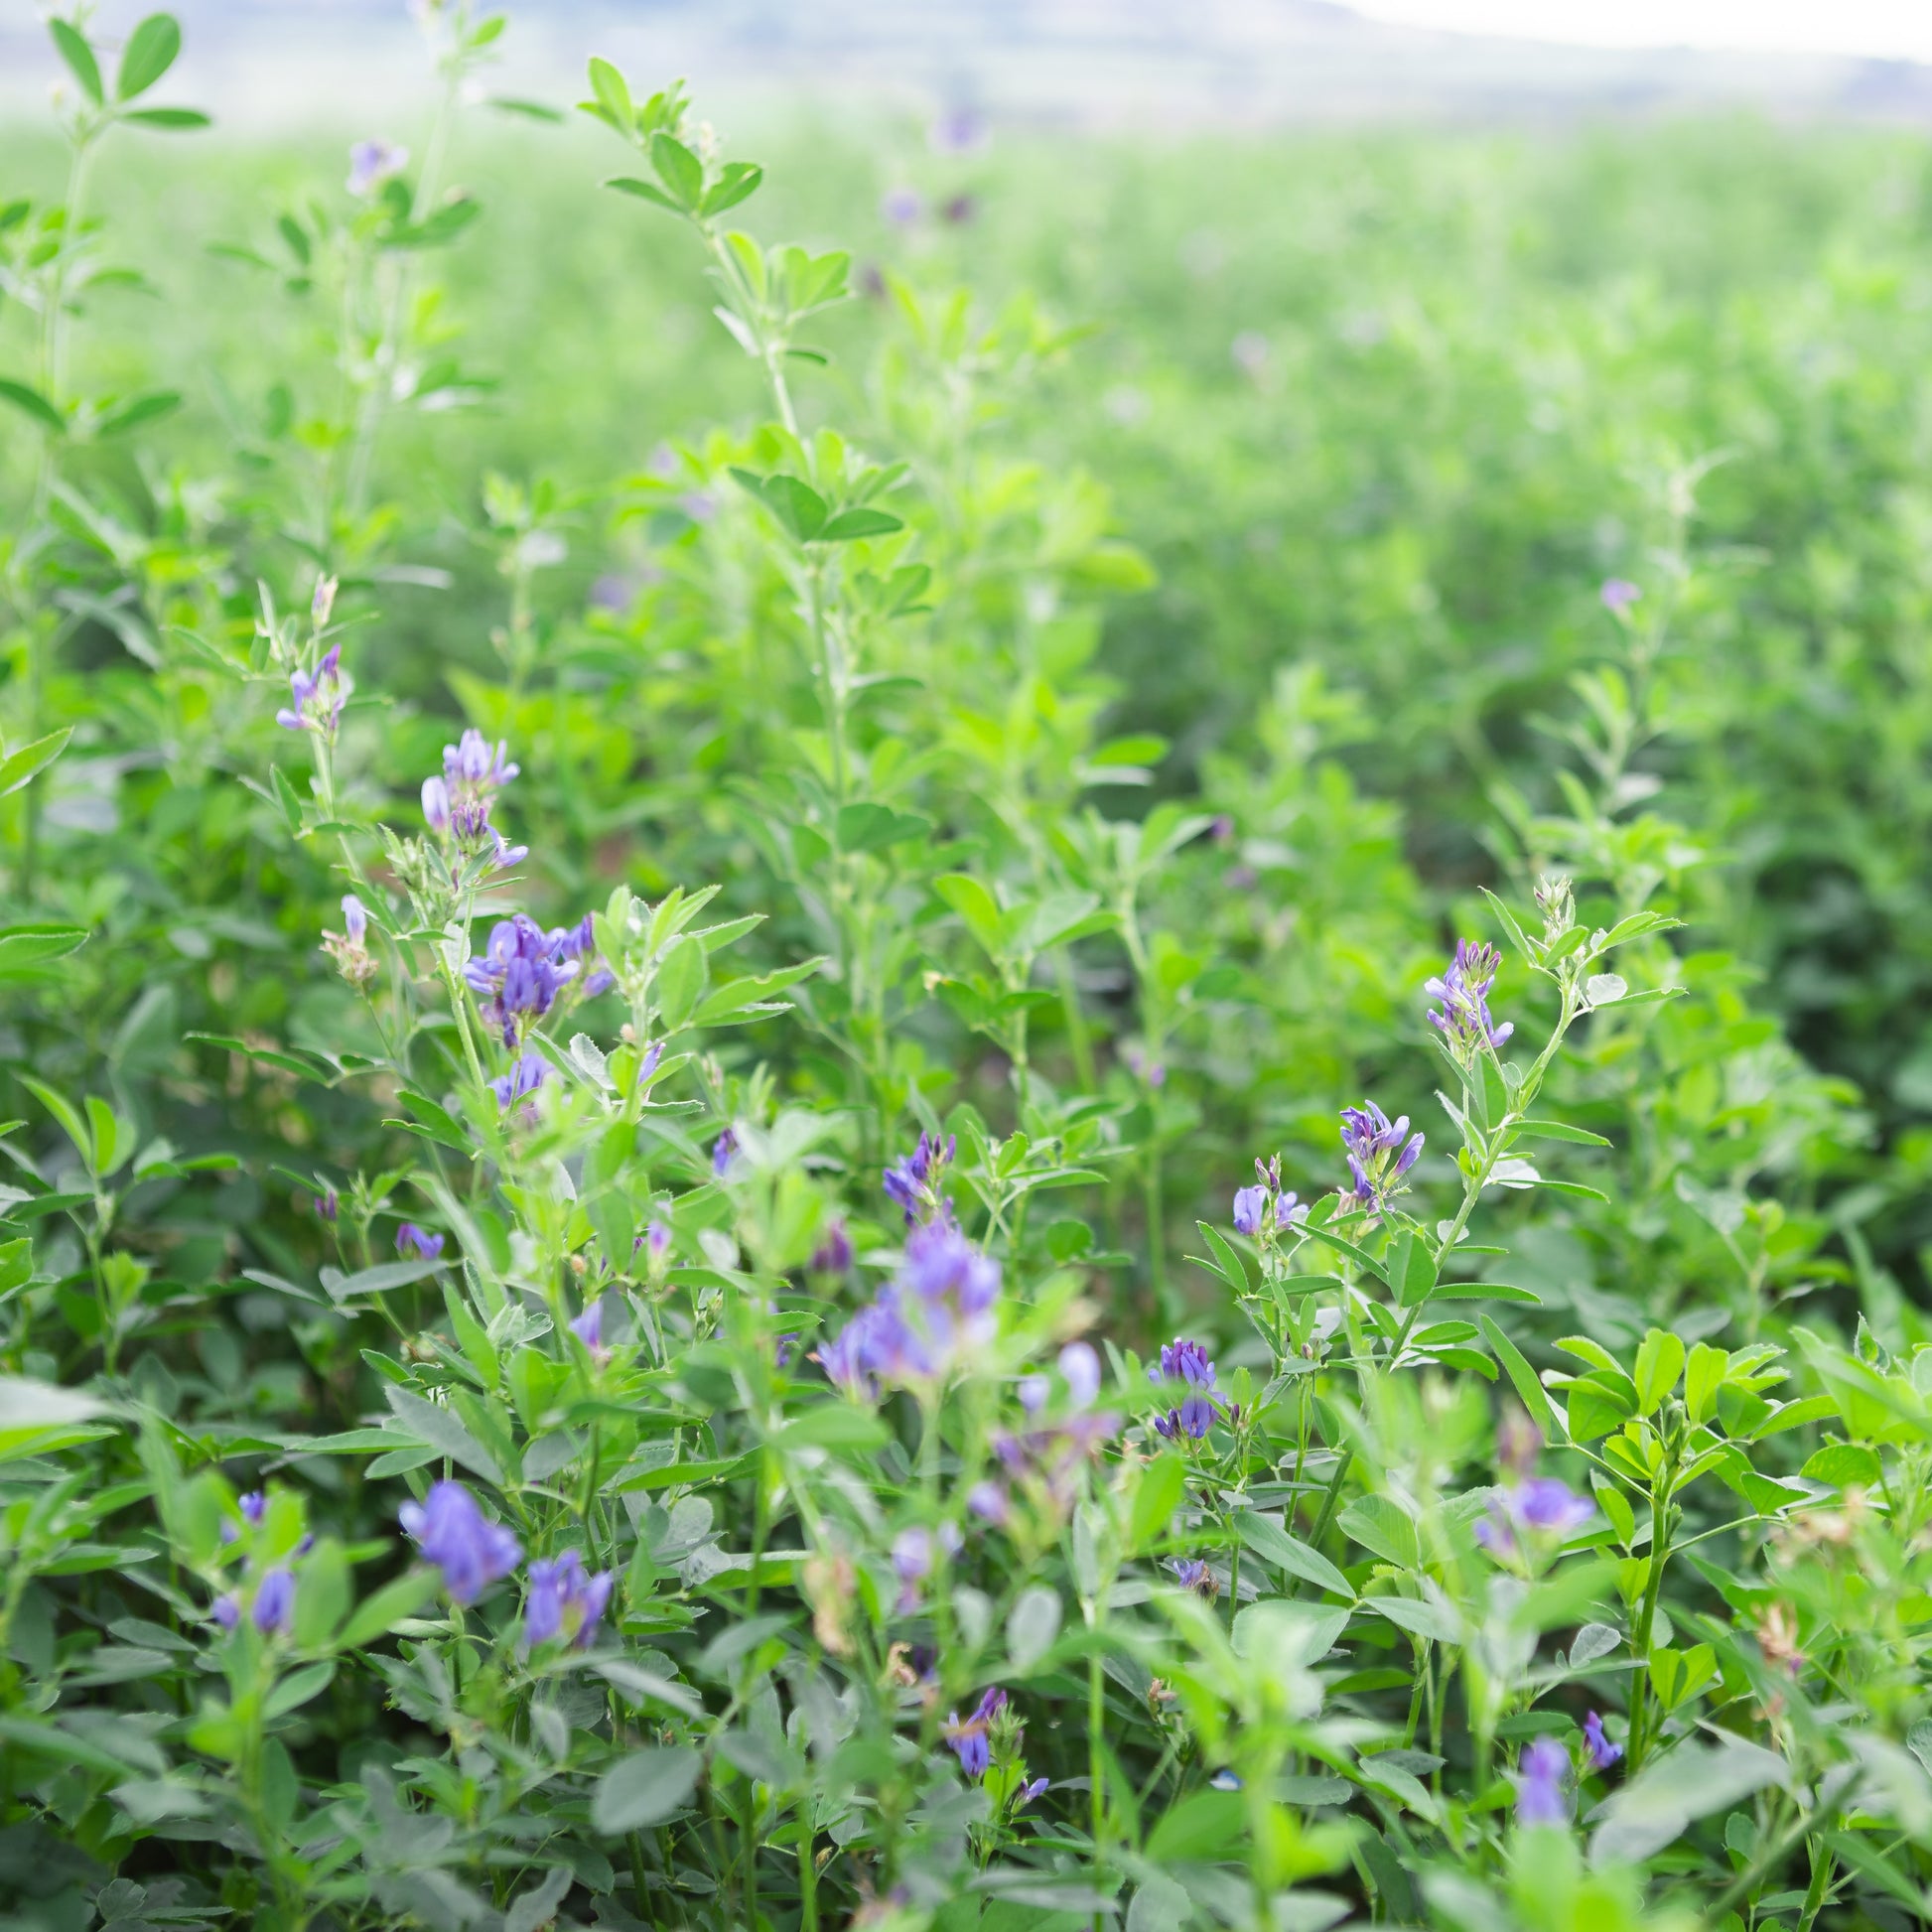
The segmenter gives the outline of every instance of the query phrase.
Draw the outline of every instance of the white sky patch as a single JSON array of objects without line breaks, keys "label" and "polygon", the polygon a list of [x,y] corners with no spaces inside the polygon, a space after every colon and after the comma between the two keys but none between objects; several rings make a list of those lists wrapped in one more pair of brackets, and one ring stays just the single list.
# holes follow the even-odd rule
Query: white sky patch
[{"label": "white sky patch", "polygon": [[1686,46],[1717,49],[1796,51],[1932,62],[1932,0],[1351,0],[1359,12],[1374,18],[1443,30],[1617,48]]}]

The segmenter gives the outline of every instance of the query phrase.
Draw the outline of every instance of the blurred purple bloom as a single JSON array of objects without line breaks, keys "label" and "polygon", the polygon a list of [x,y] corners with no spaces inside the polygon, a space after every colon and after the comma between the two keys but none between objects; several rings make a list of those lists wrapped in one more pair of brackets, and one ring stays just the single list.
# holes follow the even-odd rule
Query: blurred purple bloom
[{"label": "blurred purple bloom", "polygon": [[1011,1519],[1011,1503],[1007,1492],[998,1482],[983,1480],[973,1485],[966,1496],[966,1507],[975,1515],[996,1527],[1004,1527]]},{"label": "blurred purple bloom", "polygon": [[1260,1233],[1267,1206],[1267,1192],[1263,1186],[1247,1186],[1237,1190],[1233,1198],[1232,1220],[1235,1230],[1242,1235],[1252,1237]]},{"label": "blurred purple bloom", "polygon": [[320,576],[312,596],[311,619],[313,628],[319,631],[328,626],[339,587],[338,579],[328,576]]},{"label": "blurred purple bloom", "polygon": [[853,1267],[854,1255],[852,1243],[843,1220],[835,1217],[825,1225],[808,1265],[813,1272],[832,1274],[845,1274]]},{"label": "blurred purple bloom", "polygon": [[1309,1210],[1308,1204],[1302,1202],[1293,1190],[1280,1195],[1276,1203],[1276,1212],[1275,1216],[1277,1229],[1285,1231],[1292,1226],[1306,1221]]},{"label": "blurred purple bloom", "polygon": [[1515,1553],[1524,1534],[1561,1541],[1587,1523],[1595,1515],[1595,1505],[1556,1477],[1538,1477],[1490,1492],[1489,1516],[1475,1523],[1472,1534],[1479,1546],[1500,1558]]},{"label": "blurred purple bloom", "polygon": [[1605,1733],[1600,1716],[1593,1711],[1587,1714],[1585,1725],[1587,1767],[1594,1772],[1602,1772],[1624,1756],[1624,1747],[1610,1739]]},{"label": "blurred purple bloom", "polygon": [[396,1231],[395,1244],[397,1254],[405,1256],[411,1255],[424,1260],[437,1260],[441,1255],[445,1245],[445,1236],[441,1233],[432,1233],[411,1222],[403,1222]]},{"label": "blurred purple bloom", "polygon": [[977,217],[978,206],[976,198],[969,194],[962,193],[947,199],[940,207],[940,217],[950,225],[967,225]]},{"label": "blurred purple bloom", "polygon": [[546,1082],[549,1074],[549,1063],[539,1051],[527,1048],[519,1057],[507,1073],[492,1080],[488,1083],[501,1108],[507,1110],[532,1094]]},{"label": "blurred purple bloom", "polygon": [[594,1355],[603,1353],[602,1323],[603,1319],[603,1302],[601,1297],[589,1304],[579,1315],[568,1324],[571,1331]]},{"label": "blurred purple bloom", "polygon": [[533,1646],[564,1636],[578,1649],[589,1648],[611,1596],[615,1579],[612,1571],[590,1576],[580,1553],[572,1549],[554,1561],[533,1561],[529,1567],[524,1631],[526,1645]]},{"label": "blurred purple bloom", "polygon": [[1564,1786],[1571,1767],[1568,1753],[1550,1737],[1538,1737],[1524,1750],[1514,1781],[1516,1785],[1516,1816],[1519,1826],[1567,1826],[1570,1820],[1570,1804]]},{"label": "blurred purple bloom", "polygon": [[289,1570],[279,1567],[269,1571],[261,1578],[255,1592],[251,1613],[257,1628],[265,1634],[275,1633],[287,1627],[294,1606],[295,1583]]},{"label": "blurred purple bloom", "polygon": [[1376,1104],[1368,1101],[1362,1108],[1343,1108],[1341,1135],[1353,1186],[1341,1195],[1341,1205],[1379,1215],[1402,1188],[1399,1184],[1423,1152],[1426,1137],[1419,1132],[1405,1142],[1410,1120],[1405,1116],[1392,1123]]},{"label": "blurred purple bloom", "polygon": [[1499,1467],[1518,1481],[1530,1471],[1543,1447],[1543,1438],[1527,1414],[1512,1404],[1506,1406],[1498,1424],[1496,1435],[1496,1459]]},{"label": "blurred purple bloom", "polygon": [[990,138],[986,118],[974,108],[956,105],[935,117],[928,130],[928,144],[935,153],[954,155],[973,153],[983,148]]},{"label": "blurred purple bloom", "polygon": [[365,907],[354,894],[343,896],[341,903],[345,924],[345,937],[353,945],[360,947],[365,943],[367,927],[367,916]]},{"label": "blurred purple bloom", "polygon": [[923,210],[922,199],[916,191],[908,186],[901,185],[889,190],[882,200],[881,214],[888,223],[901,227],[908,226],[917,221]]},{"label": "blurred purple bloom", "polygon": [[1500,1049],[1513,1034],[1513,1023],[1495,1026],[1486,1001],[1502,961],[1499,951],[1491,945],[1461,939],[1446,972],[1428,981],[1424,991],[1443,1004],[1440,1011],[1432,1010],[1428,1019],[1443,1033],[1458,1060],[1466,1065],[1480,1048]]},{"label": "blurred purple bloom", "polygon": [[421,796],[423,816],[430,830],[440,837],[450,830],[452,822],[452,809],[449,791],[445,778],[433,774],[422,781]]},{"label": "blurred purple bloom", "polygon": [[424,1556],[442,1570],[446,1590],[457,1603],[466,1605],[475,1602],[488,1585],[512,1573],[522,1556],[521,1544],[506,1527],[485,1520],[470,1490],[459,1481],[443,1480],[433,1484],[425,1503],[406,1502],[398,1512],[403,1529],[416,1541]]},{"label": "blurred purple bloom", "polygon": [[290,674],[291,704],[276,713],[276,724],[289,731],[314,730],[332,741],[339,727],[341,717],[353,684],[341,669],[341,645],[335,645],[325,654],[312,674],[298,668]]},{"label": "blurred purple bloom", "polygon": [[740,1144],[734,1128],[728,1126],[718,1137],[713,1146],[711,1159],[714,1176],[721,1178],[727,1174]]},{"label": "blurred purple bloom", "polygon": [[1062,1348],[1057,1359],[1057,1365],[1074,1407],[1084,1409],[1090,1407],[1101,1389],[1102,1369],[1099,1357],[1091,1345],[1083,1341],[1073,1341]]},{"label": "blurred purple bloom", "polygon": [[399,173],[406,165],[409,157],[407,148],[379,140],[368,140],[353,144],[349,150],[350,166],[346,182],[347,191],[358,198],[366,197],[383,182]]},{"label": "blurred purple bloom", "polygon": [[234,1630],[240,1618],[240,1609],[237,1596],[232,1592],[224,1592],[213,1600],[210,1611],[211,1618],[224,1630]]},{"label": "blurred purple bloom", "polygon": [[931,1571],[933,1551],[932,1539],[926,1530],[915,1526],[900,1532],[895,1540],[892,1551],[893,1568],[900,1586],[896,1611],[902,1616],[917,1609],[920,1598],[918,1587]]},{"label": "blurred purple bloom", "polygon": [[1628,580],[1613,577],[1604,581],[1600,588],[1599,597],[1603,607],[1614,615],[1621,616],[1643,596],[1640,587]]},{"label": "blurred purple bloom", "polygon": [[340,1212],[340,1195],[336,1187],[330,1186],[315,1195],[314,1199],[316,1212],[321,1219],[333,1223],[338,1220]]},{"label": "blurred purple bloom", "polygon": [[258,1526],[263,1521],[267,1505],[265,1493],[259,1489],[244,1494],[238,1498],[238,1509],[245,1522],[251,1526]]},{"label": "blurred purple bloom", "polygon": [[1210,1787],[1217,1790],[1238,1792],[1245,1788],[1244,1780],[1229,1768],[1223,1767],[1215,1772],[1208,1781]]},{"label": "blurred purple bloom", "polygon": [[672,1239],[672,1231],[669,1226],[661,1221],[654,1219],[648,1223],[646,1235],[650,1259],[653,1263],[660,1262],[668,1252]]}]

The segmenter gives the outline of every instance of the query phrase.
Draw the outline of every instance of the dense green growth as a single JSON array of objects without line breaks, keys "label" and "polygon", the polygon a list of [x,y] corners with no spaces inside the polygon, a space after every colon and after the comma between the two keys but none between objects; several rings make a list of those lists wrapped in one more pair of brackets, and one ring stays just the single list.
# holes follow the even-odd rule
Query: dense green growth
[{"label": "dense green growth", "polygon": [[1927,486],[1917,374],[1932,350],[1932,173],[1915,138],[1686,126],[1543,142],[1444,135],[1139,146],[790,130],[764,176],[685,105],[598,63],[573,126],[469,105],[498,25],[432,3],[443,107],[350,155],[222,148],[172,100],[173,22],[54,28],[65,148],[17,142],[0,199],[0,988],[7,1123],[0,1227],[0,1912],[6,1925],[970,1927],[1178,1926],[1894,1927],[1931,1913],[1932,1345],[1917,1308],[1932,1087]]}]

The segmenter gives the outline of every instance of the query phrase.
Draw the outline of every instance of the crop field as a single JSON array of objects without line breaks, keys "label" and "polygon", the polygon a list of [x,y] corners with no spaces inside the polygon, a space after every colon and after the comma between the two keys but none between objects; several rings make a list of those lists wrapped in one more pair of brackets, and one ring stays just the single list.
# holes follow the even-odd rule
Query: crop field
[{"label": "crop field", "polygon": [[424,0],[426,107],[408,124],[268,139],[204,124],[167,15],[57,16],[43,50],[54,105],[0,130],[0,1932],[536,1932],[549,1925],[726,1932],[1306,1932],[1377,1924],[1473,1932],[1894,1932],[1932,1919],[1932,148],[1918,132],[1702,118],[1547,132],[1070,133],[806,106],[733,127],[674,79],[593,59],[570,114],[489,100],[497,19]]}]

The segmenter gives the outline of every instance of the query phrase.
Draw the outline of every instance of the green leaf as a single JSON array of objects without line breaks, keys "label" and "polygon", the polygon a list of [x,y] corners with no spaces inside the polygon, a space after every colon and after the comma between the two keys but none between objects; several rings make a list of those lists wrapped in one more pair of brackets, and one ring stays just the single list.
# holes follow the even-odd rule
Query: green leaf
[{"label": "green leaf", "polygon": [[1191,1863],[1215,1859],[1237,1843],[1247,1828],[1246,1806],[1239,1791],[1200,1790],[1164,1813],[1147,1842],[1146,1859],[1156,1863]]},{"label": "green leaf", "polygon": [[1514,1132],[1519,1135],[1556,1141],[1607,1148],[1613,1145],[1609,1140],[1588,1131],[1555,1120],[1526,1119],[1516,1124]]},{"label": "green leaf", "polygon": [[56,17],[49,22],[49,31],[62,58],[90,99],[97,105],[104,104],[104,88],[98,65],[91,47],[79,31],[68,21]]},{"label": "green leaf", "polygon": [[71,954],[91,936],[85,928],[56,924],[0,927],[0,981],[33,978],[53,962]]},{"label": "green leaf", "polygon": [[36,420],[43,428],[56,435],[66,435],[69,423],[61,410],[37,389],[16,380],[0,378],[0,399],[6,400]]},{"label": "green leaf", "polygon": [[209,116],[198,110],[182,108],[155,108],[130,111],[122,117],[127,122],[164,131],[194,131],[204,129],[211,125]]},{"label": "green leaf", "polygon": [[1405,1570],[1419,1571],[1423,1555],[1416,1523],[1389,1497],[1368,1493],[1346,1506],[1335,1519],[1346,1536],[1388,1563]]},{"label": "green leaf", "polygon": [[696,1786],[702,1766],[700,1753],[687,1745],[650,1747],[634,1752],[600,1780],[592,1798],[591,1818],[596,1831],[607,1836],[618,1837],[664,1822],[684,1807]]},{"label": "green leaf", "polygon": [[888,512],[868,506],[859,506],[844,510],[831,517],[819,531],[816,540],[824,542],[846,541],[894,533],[904,527],[901,519]]},{"label": "green leaf", "polygon": [[499,1488],[505,1485],[504,1473],[493,1455],[475,1437],[456,1414],[390,1384],[382,1392],[406,1432]]},{"label": "green leaf", "polygon": [[1514,1285],[1479,1282],[1451,1282],[1439,1284],[1431,1297],[1431,1301],[1493,1300],[1528,1306],[1541,1306],[1541,1298],[1533,1291]]},{"label": "green leaf", "polygon": [[418,1259],[378,1264],[346,1276],[330,1267],[323,1267],[320,1278],[324,1289],[339,1307],[360,1296],[383,1294],[428,1278],[439,1271],[441,1263],[429,1260]]},{"label": "green leaf", "polygon": [[19,789],[59,757],[69,743],[72,727],[64,727],[18,749],[0,760],[0,798]]},{"label": "green leaf", "polygon": [[1646,1417],[1654,1413],[1675,1387],[1685,1362],[1686,1352],[1682,1339],[1673,1332],[1652,1327],[1647,1333],[1637,1352],[1633,1374],[1638,1396],[1638,1415]]},{"label": "green leaf", "polygon": [[1852,1486],[1870,1488],[1878,1484],[1881,1474],[1880,1458],[1869,1449],[1860,1445],[1842,1443],[1828,1446],[1814,1453],[1803,1465],[1801,1473],[1806,1478],[1841,1488]]},{"label": "green leaf", "polygon": [[718,181],[706,192],[699,210],[706,218],[723,212],[749,199],[762,183],[763,170],[756,164],[734,161],[724,167]]},{"label": "green leaf", "polygon": [[1341,1572],[1328,1560],[1271,1518],[1250,1510],[1237,1510],[1231,1520],[1238,1539],[1265,1562],[1301,1580],[1352,1600],[1356,1594]]},{"label": "green leaf", "polygon": [[607,180],[603,185],[607,188],[649,202],[675,213],[685,211],[670,197],[657,187],[633,177],[621,177]]},{"label": "green leaf", "polygon": [[788,1420],[769,1438],[771,1448],[783,1451],[809,1447],[878,1449],[890,1439],[890,1430],[877,1414],[841,1400],[822,1403]]},{"label": "green leaf", "polygon": [[873,801],[859,801],[843,806],[837,817],[838,847],[847,852],[876,851],[911,839],[924,837],[932,831],[932,821],[915,813],[905,813]]},{"label": "green leaf", "polygon": [[134,99],[158,82],[173,65],[181,50],[181,30],[173,17],[160,12],[141,20],[129,38],[120,61],[116,82],[116,98],[122,102]]},{"label": "green leaf", "polygon": [[440,1585],[436,1571],[416,1568],[381,1587],[357,1605],[341,1630],[336,1642],[343,1649],[359,1648],[396,1628],[398,1624],[414,1616],[435,1593]]},{"label": "green leaf", "polygon": [[946,904],[963,918],[974,937],[985,951],[996,960],[1001,956],[1004,940],[1004,915],[990,889],[970,874],[955,873],[941,876],[934,883],[933,890]]},{"label": "green leaf", "polygon": [[613,126],[627,137],[635,136],[636,117],[626,81],[621,71],[608,61],[594,57],[589,62],[589,78],[598,103]]},{"label": "green leaf", "polygon": [[1479,1331],[1505,1370],[1519,1399],[1546,1441],[1561,1441],[1554,1410],[1536,1374],[1515,1344],[1489,1315],[1479,1314],[1476,1318]]},{"label": "green leaf", "polygon": [[1141,1554],[1164,1537],[1185,1493],[1185,1468],[1179,1457],[1169,1452],[1153,1459],[1143,1467],[1133,1500],[1129,1532],[1129,1553]]},{"label": "green leaf", "polygon": [[1729,1359],[1727,1351],[1700,1341],[1690,1350],[1685,1376],[1685,1405],[1690,1422],[1700,1425],[1708,1423],[1715,1412],[1718,1394],[1724,1382]]},{"label": "green leaf", "polygon": [[153,391],[133,398],[104,415],[92,427],[96,440],[111,440],[170,414],[180,407],[182,398],[176,391]]},{"label": "green leaf", "polygon": [[704,168],[697,155],[668,132],[661,130],[652,135],[649,149],[652,166],[666,189],[684,211],[696,212],[704,197]]}]

